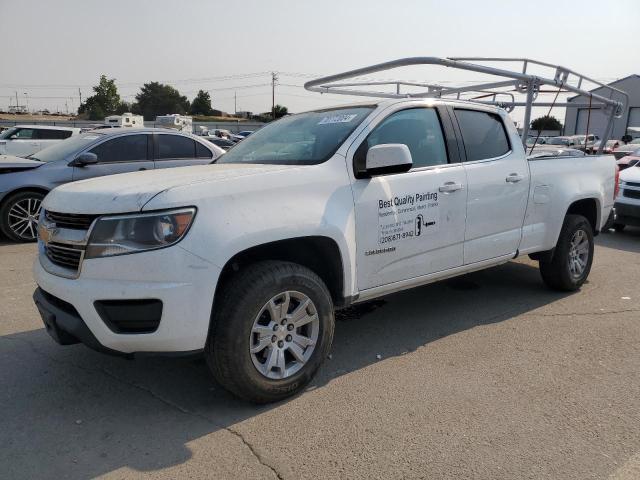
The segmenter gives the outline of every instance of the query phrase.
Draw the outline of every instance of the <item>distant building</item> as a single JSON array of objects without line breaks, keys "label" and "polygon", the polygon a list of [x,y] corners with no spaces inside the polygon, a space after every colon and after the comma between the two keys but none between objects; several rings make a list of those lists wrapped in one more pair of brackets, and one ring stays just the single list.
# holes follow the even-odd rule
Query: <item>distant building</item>
[{"label": "distant building", "polygon": [[17,106],[15,105],[11,105],[10,107],[9,105],[8,113],[13,114],[24,114],[28,113],[27,108],[26,106],[22,105]]},{"label": "distant building", "polygon": [[252,112],[248,111],[237,111],[235,115],[236,117],[241,118],[249,119],[252,118],[253,114]]},{"label": "distant building", "polygon": [[[625,108],[621,117],[614,119],[613,127],[610,138],[615,139],[621,139],[625,134],[634,137],[640,137],[640,75],[634,74],[610,83],[609,85],[625,92],[629,95],[629,104]],[[589,122],[589,132],[602,137],[608,121],[608,117],[602,109],[590,109],[586,107],[566,107],[564,135],[585,134]],[[568,103],[589,104],[589,97],[581,96],[575,96],[568,99]],[[602,93],[602,86],[590,91],[595,94]],[[618,100],[625,100],[621,95],[615,94],[612,98]]]}]

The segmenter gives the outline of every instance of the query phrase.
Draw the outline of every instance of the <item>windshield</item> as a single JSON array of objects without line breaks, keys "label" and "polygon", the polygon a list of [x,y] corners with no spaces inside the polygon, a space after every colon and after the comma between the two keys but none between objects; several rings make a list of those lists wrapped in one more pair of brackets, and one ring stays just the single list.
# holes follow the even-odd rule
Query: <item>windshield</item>
[{"label": "windshield", "polygon": [[371,106],[335,109],[304,113],[285,117],[255,132],[229,150],[217,163],[252,163],[298,165],[318,164],[330,158],[344,141],[374,108]]},{"label": "windshield", "polygon": [[13,127],[1,133],[0,134],[0,139],[5,139],[9,138],[12,134],[16,132],[17,128],[18,127]]},{"label": "windshield", "polygon": [[103,137],[103,134],[95,132],[90,132],[88,133],[74,136],[57,143],[34,154],[28,157],[32,159],[44,162],[50,162],[64,159],[74,153],[78,152],[99,138]]}]

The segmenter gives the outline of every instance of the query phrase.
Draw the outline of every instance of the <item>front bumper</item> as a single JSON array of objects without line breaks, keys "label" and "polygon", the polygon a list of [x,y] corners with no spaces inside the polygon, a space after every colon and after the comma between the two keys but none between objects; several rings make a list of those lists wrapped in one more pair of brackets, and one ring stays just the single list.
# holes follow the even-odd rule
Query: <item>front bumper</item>
[{"label": "front bumper", "polygon": [[[41,263],[49,261],[42,254],[34,263],[34,277],[40,289],[34,295],[34,299],[51,334],[61,344],[81,342],[94,349],[110,353],[177,352],[190,352],[204,349],[209,328],[214,292],[221,269],[176,245],[165,249],[113,257],[85,260],[79,277],[74,279],[66,278],[47,272]],[[119,300],[145,300],[149,299],[160,300],[163,306],[158,328],[150,333],[117,333],[105,322],[96,308],[96,302]],[[72,306],[72,312],[65,304]]]},{"label": "front bumper", "polygon": [[619,224],[635,226],[640,226],[640,204],[632,204],[620,202],[616,202],[614,206],[616,214],[616,218],[615,223]]}]

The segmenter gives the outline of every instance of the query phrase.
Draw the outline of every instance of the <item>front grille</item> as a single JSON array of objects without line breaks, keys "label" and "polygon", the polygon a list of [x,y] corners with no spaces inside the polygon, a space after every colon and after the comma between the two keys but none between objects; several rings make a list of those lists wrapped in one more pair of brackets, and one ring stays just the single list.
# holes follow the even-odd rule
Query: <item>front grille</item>
[{"label": "front grille", "polygon": [[84,230],[88,230],[94,219],[100,215],[75,214],[46,211],[45,214],[45,218],[50,222],[55,223],[58,228],[63,228]]},{"label": "front grille", "polygon": [[626,181],[625,186],[637,187],[640,187],[640,183],[632,182],[627,182]]},{"label": "front grille", "polygon": [[69,246],[62,246],[58,244],[51,243],[51,244],[46,245],[45,249],[47,258],[53,263],[59,266],[77,271],[79,267],[83,254],[83,250]]},{"label": "front grille", "polygon": [[630,198],[636,199],[640,199],[640,190],[632,190],[624,189],[623,192],[623,196]]}]

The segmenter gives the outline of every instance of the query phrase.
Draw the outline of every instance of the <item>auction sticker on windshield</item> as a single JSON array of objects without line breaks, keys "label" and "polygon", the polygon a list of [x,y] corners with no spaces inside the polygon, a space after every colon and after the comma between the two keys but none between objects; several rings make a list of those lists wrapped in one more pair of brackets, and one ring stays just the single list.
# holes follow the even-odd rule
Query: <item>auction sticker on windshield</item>
[{"label": "auction sticker on windshield", "polygon": [[320,125],[333,124],[340,123],[350,123],[353,119],[357,117],[357,114],[342,114],[340,115],[336,115],[325,117],[317,123]]},{"label": "auction sticker on windshield", "polygon": [[383,245],[396,243],[432,234],[438,231],[440,222],[438,196],[438,192],[425,192],[387,198],[378,200],[378,244]]}]

